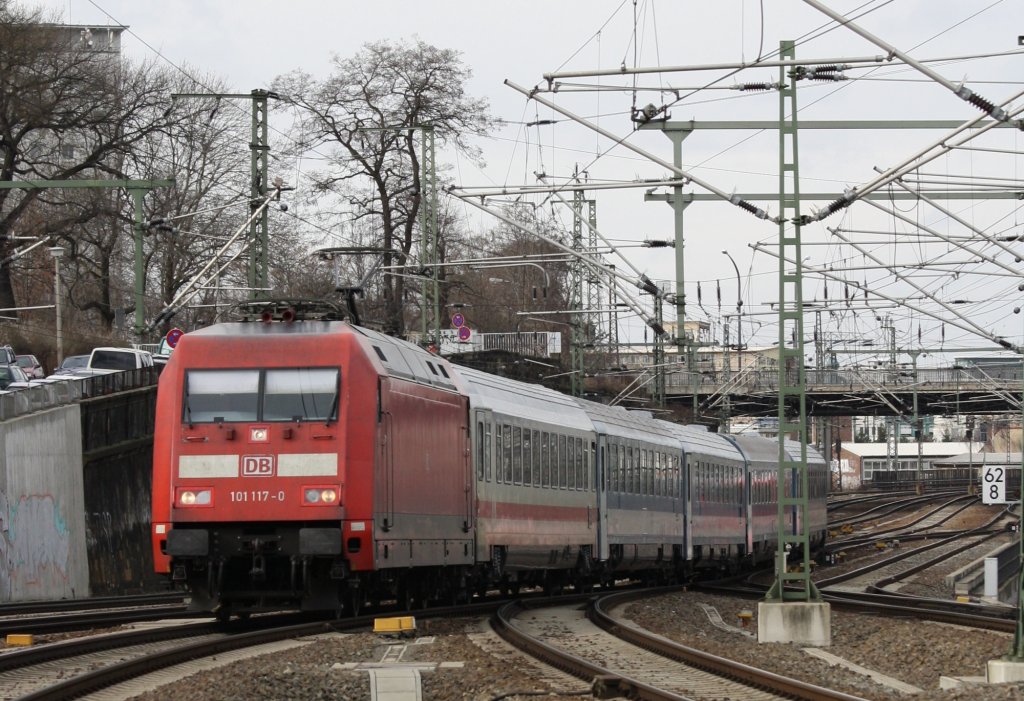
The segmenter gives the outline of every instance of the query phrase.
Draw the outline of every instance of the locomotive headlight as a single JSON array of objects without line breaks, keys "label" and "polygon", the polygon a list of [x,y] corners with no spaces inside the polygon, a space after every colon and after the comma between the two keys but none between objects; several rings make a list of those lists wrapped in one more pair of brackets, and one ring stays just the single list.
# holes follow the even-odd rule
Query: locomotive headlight
[{"label": "locomotive headlight", "polygon": [[302,500],[304,505],[327,506],[334,506],[338,504],[339,500],[339,491],[337,487],[315,486],[307,486],[302,488]]},{"label": "locomotive headlight", "polygon": [[252,427],[250,430],[250,441],[256,443],[264,443],[268,441],[269,437],[269,429],[266,427]]},{"label": "locomotive headlight", "polygon": [[208,488],[178,488],[176,496],[176,504],[180,507],[207,507],[212,506],[212,489]]}]

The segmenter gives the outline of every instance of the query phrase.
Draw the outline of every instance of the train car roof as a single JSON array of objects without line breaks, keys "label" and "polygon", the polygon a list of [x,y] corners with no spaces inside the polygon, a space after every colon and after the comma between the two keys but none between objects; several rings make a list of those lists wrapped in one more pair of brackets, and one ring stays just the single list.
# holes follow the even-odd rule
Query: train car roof
[{"label": "train car roof", "polygon": [[756,434],[730,434],[729,436],[739,447],[750,462],[761,464],[770,463],[773,467],[778,465],[778,440],[772,440]]},{"label": "train car roof", "polygon": [[686,425],[660,420],[659,421],[666,425],[681,442],[685,453],[697,453],[712,456],[738,460],[743,460],[743,454],[735,444],[723,435],[707,431],[704,426]]},{"label": "train car roof", "polygon": [[631,411],[619,406],[611,406],[583,399],[575,399],[579,406],[589,417],[598,433],[624,438],[643,440],[679,449],[679,438],[661,421],[653,419],[649,413]]},{"label": "train car roof", "polygon": [[[807,465],[812,465],[821,466],[825,465],[825,461],[823,455],[812,446],[808,444],[807,449]],[[785,449],[791,460],[798,460],[800,456],[800,442],[786,438],[784,442]]]},{"label": "train car roof", "polygon": [[540,385],[527,383],[497,376],[459,365],[452,365],[469,394],[471,408],[489,409],[504,415],[537,420],[570,428],[592,431],[593,426],[587,414],[579,407],[574,398]]},{"label": "train car roof", "polygon": [[351,328],[346,322],[338,321],[306,320],[289,323],[281,322],[264,323],[258,322],[223,322],[196,329],[182,336],[183,340],[197,337],[218,336],[235,336],[258,337],[285,335],[321,335],[332,332],[336,333]]}]

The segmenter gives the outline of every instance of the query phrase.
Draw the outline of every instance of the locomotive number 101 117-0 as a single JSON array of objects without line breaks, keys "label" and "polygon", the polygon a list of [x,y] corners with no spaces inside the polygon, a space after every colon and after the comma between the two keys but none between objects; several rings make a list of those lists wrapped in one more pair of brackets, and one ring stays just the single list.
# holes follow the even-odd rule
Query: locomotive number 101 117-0
[{"label": "locomotive number 101 117-0", "polygon": [[246,491],[230,491],[230,502],[270,502],[274,501],[281,502],[285,501],[285,493],[283,490],[275,492],[267,490],[250,490]]}]

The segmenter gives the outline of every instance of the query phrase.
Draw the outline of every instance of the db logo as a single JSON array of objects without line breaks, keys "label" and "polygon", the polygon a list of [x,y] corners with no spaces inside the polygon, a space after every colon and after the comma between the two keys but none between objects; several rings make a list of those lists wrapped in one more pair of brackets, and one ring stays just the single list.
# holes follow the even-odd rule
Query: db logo
[{"label": "db logo", "polygon": [[274,456],[242,456],[242,468],[241,472],[242,476],[263,477],[269,477],[274,475]]}]

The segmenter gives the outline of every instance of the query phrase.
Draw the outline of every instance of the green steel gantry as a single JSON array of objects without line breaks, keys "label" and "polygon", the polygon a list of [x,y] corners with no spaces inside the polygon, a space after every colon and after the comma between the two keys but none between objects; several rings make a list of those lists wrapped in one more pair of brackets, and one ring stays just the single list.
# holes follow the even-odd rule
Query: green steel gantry
[{"label": "green steel gantry", "polygon": [[[590,321],[584,312],[570,322],[570,354],[571,362],[570,375],[572,396],[582,396],[585,373],[584,353],[587,346],[593,346],[594,340]],[[584,242],[584,217],[589,224],[589,240],[595,240],[595,245],[590,250],[596,249],[596,200],[586,199],[584,190],[574,190],[572,203],[573,215],[573,228],[571,248],[582,255],[587,255],[587,247]],[[589,267],[581,256],[574,256],[570,264],[569,298],[569,309],[585,312],[588,298],[587,282],[594,273],[587,269]]]},{"label": "green steel gantry", "polygon": [[[268,189],[268,99],[280,99],[277,93],[263,89],[254,89],[249,93],[173,93],[171,98],[251,99],[250,178],[250,213],[256,212],[266,200]],[[251,300],[268,298],[269,274],[268,212],[265,206],[258,216],[252,219],[249,225],[248,239],[250,243],[247,279]]]},{"label": "green steel gantry", "polygon": [[[251,170],[250,209],[253,213],[262,205],[266,198],[268,190],[268,128],[267,111],[269,98],[278,99],[278,94],[262,89],[253,89],[250,94],[252,102],[251,129]],[[268,211],[265,206],[259,215],[250,223],[249,234],[250,247],[249,252],[248,283],[252,300],[268,298],[269,272]]]},{"label": "green steel gantry", "polygon": [[425,271],[421,301],[421,331],[425,343],[440,344],[440,303],[439,282],[440,262],[438,252],[438,211],[435,136],[434,128],[431,124],[416,127],[421,133],[420,182],[420,209],[421,261]]},{"label": "green steel gantry", "polygon": [[[807,463],[806,379],[804,367],[801,233],[804,222],[800,213],[800,200],[796,72],[780,66],[779,137],[779,215],[778,220],[779,356],[778,428],[779,432],[777,540],[776,580],[766,596],[767,601],[820,601],[821,597],[811,578],[809,502],[809,477]],[[795,59],[795,42],[787,40],[780,43],[779,59]],[[786,434],[795,433],[799,441],[799,456],[791,456],[786,449]],[[792,550],[799,550],[802,558],[799,567],[789,571],[787,556]],[[791,416],[788,404],[790,397],[797,400],[797,413]],[[789,510],[795,518],[795,528],[792,532],[787,527]]]}]

